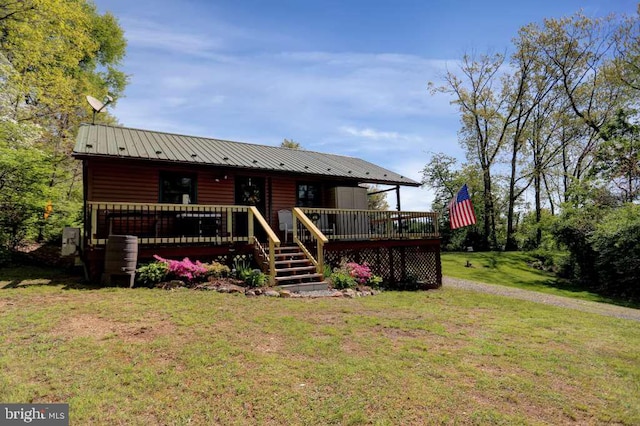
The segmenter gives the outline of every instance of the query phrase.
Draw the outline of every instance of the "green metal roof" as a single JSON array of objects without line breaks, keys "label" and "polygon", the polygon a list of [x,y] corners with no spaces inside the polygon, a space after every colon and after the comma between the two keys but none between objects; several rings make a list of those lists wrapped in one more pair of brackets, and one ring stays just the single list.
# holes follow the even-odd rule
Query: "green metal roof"
[{"label": "green metal roof", "polygon": [[301,174],[336,177],[356,180],[360,182],[413,186],[420,186],[418,182],[358,158],[271,146],[228,141],[223,140],[96,124],[85,124],[80,127],[73,155],[78,158],[96,156],[173,162],[231,167],[269,171],[291,172]]}]

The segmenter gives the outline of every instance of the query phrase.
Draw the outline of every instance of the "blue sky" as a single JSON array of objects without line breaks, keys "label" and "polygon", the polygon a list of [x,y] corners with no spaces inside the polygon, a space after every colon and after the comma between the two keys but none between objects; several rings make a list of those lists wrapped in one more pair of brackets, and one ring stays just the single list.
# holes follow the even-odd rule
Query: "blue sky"
[{"label": "blue sky", "polygon": [[[571,15],[579,10],[592,17],[612,13],[634,13],[638,2],[629,0],[482,1],[474,0],[319,1],[241,0],[229,1],[95,0],[100,12],[111,11],[119,20],[129,44],[123,69],[131,78],[124,97],[110,110],[124,126],[278,146],[285,137],[299,142],[305,149],[359,157],[418,180],[431,152],[443,152],[464,159],[457,141],[459,117],[448,96],[428,93],[427,82],[439,83],[446,68],[453,69],[464,52],[507,52],[519,28],[531,22]],[[432,195],[428,188],[403,188],[401,192],[402,210],[430,210]],[[389,199],[392,209],[396,201]]]}]

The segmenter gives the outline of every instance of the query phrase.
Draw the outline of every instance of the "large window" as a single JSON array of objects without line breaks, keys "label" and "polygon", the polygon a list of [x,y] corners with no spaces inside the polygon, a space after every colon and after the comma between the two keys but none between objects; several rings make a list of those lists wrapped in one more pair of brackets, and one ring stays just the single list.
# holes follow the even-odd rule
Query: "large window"
[{"label": "large window", "polygon": [[192,204],[197,203],[197,182],[196,175],[192,174],[172,172],[160,172],[160,203],[185,204],[185,203]]},{"label": "large window", "polygon": [[302,207],[321,207],[321,188],[319,184],[313,184],[306,183],[302,184],[297,184],[297,206]]}]

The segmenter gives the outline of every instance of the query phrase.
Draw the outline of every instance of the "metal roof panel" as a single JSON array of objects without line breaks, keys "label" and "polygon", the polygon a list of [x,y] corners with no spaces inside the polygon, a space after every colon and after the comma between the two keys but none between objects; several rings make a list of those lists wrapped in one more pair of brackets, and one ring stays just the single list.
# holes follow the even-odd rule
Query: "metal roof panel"
[{"label": "metal roof panel", "polygon": [[359,158],[272,146],[229,141],[210,138],[198,137],[99,124],[84,124],[80,128],[73,153],[74,157],[103,156],[123,158],[161,160],[186,163],[236,167],[251,169],[278,171],[344,178],[373,183],[414,186],[420,186],[418,182]]}]

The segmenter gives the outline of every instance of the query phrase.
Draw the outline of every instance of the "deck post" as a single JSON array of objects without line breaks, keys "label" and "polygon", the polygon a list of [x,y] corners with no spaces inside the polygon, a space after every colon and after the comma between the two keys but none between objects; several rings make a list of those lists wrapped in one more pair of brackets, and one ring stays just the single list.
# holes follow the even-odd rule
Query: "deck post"
[{"label": "deck post", "polygon": [[269,238],[269,280],[270,286],[275,286],[275,278],[276,274],[275,261],[275,246],[273,238]]},{"label": "deck post", "polygon": [[317,273],[323,274],[323,278],[324,276],[324,260],[323,245],[324,245],[323,241],[318,239],[317,242]]},{"label": "deck post", "polygon": [[250,244],[254,244],[254,215],[252,209],[248,209],[248,240]]},{"label": "deck post", "polygon": [[97,224],[98,220],[97,219],[99,206],[96,207],[92,206],[91,213],[91,226],[89,238],[90,240],[90,244],[93,245],[95,244],[95,240],[97,237]]},{"label": "deck post", "polygon": [[297,240],[297,233],[298,227],[297,222],[297,218],[295,214],[292,214],[292,241],[296,242]]},{"label": "deck post", "polygon": [[233,237],[233,213],[232,209],[228,209],[227,212],[227,231],[228,237],[232,239]]}]

